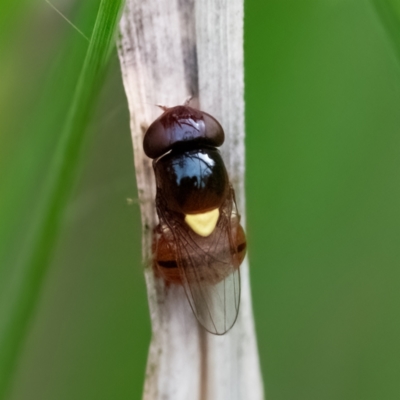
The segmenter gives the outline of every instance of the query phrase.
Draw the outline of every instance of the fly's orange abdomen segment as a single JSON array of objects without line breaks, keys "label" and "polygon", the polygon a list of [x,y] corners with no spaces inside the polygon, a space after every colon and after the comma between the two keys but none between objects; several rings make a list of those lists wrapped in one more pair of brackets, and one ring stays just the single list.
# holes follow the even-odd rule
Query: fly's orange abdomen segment
[{"label": "fly's orange abdomen segment", "polygon": [[166,230],[162,231],[161,227],[157,226],[153,234],[153,266],[156,276],[161,277],[167,282],[175,284],[182,285],[181,275],[178,268],[176,251],[173,237],[170,231]]},{"label": "fly's orange abdomen segment", "polygon": [[[153,265],[156,275],[161,277],[169,283],[181,285],[186,281],[190,283],[197,281],[212,285],[219,283],[240,266],[246,254],[247,246],[245,234],[241,225],[238,222],[233,226],[232,233],[233,244],[228,239],[221,238],[222,233],[219,227],[209,236],[205,238],[199,236],[195,237],[196,243],[192,249],[189,243],[185,252],[181,252],[176,246],[176,241],[171,231],[167,228],[162,229],[159,225],[154,231],[153,250],[154,258]],[[195,234],[185,227],[187,230],[187,238],[189,242]],[[216,245],[218,239],[220,244]],[[189,266],[196,265],[191,268]]]},{"label": "fly's orange abdomen segment", "polygon": [[240,266],[244,259],[247,251],[247,243],[245,234],[244,230],[240,224],[238,224],[235,237],[236,237],[235,246],[236,244],[236,249],[238,260],[238,265]]}]

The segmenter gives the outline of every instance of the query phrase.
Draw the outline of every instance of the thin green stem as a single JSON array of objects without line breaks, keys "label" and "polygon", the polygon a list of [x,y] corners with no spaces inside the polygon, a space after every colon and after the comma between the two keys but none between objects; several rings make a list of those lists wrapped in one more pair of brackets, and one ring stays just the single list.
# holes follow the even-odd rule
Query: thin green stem
[{"label": "thin green stem", "polygon": [[32,238],[27,247],[21,250],[21,256],[15,272],[15,278],[11,289],[12,295],[7,304],[3,304],[2,317],[0,328],[0,399],[5,399],[17,365],[19,355],[23,347],[40,295],[44,279],[50,266],[52,253],[56,243],[65,208],[76,179],[76,173],[81,149],[85,136],[85,128],[94,103],[111,49],[114,45],[114,36],[124,0],[101,0],[97,17],[85,60],[67,118],[59,139],[51,164],[39,207],[33,211]]}]

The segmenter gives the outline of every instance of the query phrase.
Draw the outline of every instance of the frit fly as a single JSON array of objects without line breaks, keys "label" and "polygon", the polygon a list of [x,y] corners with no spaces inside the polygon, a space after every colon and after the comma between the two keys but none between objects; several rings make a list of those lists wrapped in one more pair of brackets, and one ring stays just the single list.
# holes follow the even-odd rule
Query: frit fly
[{"label": "frit fly", "polygon": [[246,240],[235,201],[234,190],[230,183],[226,169],[218,147],[224,143],[224,132],[219,122],[209,114],[187,106],[178,106],[166,109],[163,114],[150,125],[144,137],[143,147],[146,155],[153,159],[153,166],[157,185],[156,208],[160,224],[155,228],[153,248],[155,273],[169,284],[182,285],[194,314],[199,322],[208,332],[219,335],[225,334],[234,324],[238,315],[240,300],[240,274],[239,267],[246,255]]}]

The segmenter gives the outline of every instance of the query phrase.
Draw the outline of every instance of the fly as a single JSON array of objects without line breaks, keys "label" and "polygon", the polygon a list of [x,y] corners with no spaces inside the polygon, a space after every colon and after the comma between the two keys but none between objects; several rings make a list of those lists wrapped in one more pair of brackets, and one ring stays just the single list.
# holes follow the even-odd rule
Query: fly
[{"label": "fly", "polygon": [[217,148],[224,143],[224,130],[216,119],[209,114],[185,105],[165,109],[163,114],[150,125],[144,137],[143,147],[146,155],[153,159],[153,167],[157,184],[156,207],[159,223],[154,232],[153,250],[155,274],[170,284],[182,285],[194,314],[201,325],[211,334],[224,335],[234,324],[238,315],[240,300],[240,266],[246,254],[246,237],[240,222],[240,216],[237,209],[234,190],[230,182],[221,154]]}]

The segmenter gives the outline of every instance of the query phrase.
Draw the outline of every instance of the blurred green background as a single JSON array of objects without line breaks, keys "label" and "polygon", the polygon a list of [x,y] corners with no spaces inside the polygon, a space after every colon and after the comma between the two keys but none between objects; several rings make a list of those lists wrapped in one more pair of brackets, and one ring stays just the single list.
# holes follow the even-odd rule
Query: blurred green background
[{"label": "blurred green background", "polygon": [[[400,179],[400,2],[396,0],[246,0],[245,43],[247,154],[247,198],[249,251],[256,326],[266,392],[269,400],[389,400],[400,399]],[[150,328],[140,251],[140,218],[138,206],[127,200],[136,198],[128,113],[115,50],[88,128],[79,175],[63,221],[63,226],[41,294],[39,305],[14,373],[10,400],[80,400],[139,399],[142,391]],[[41,0],[3,0],[0,4],[0,221],[0,301],[7,302],[7,289],[24,246],[58,136],[61,131],[88,45],[87,41]],[[52,2],[89,37],[100,1],[56,1]]]}]

